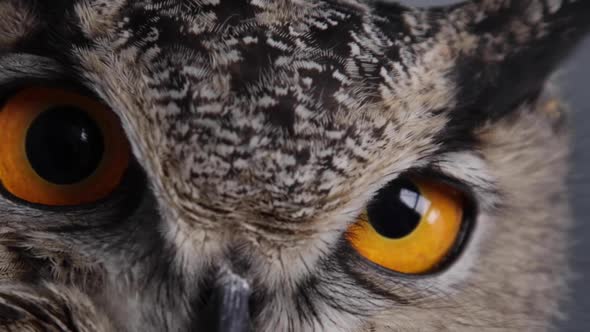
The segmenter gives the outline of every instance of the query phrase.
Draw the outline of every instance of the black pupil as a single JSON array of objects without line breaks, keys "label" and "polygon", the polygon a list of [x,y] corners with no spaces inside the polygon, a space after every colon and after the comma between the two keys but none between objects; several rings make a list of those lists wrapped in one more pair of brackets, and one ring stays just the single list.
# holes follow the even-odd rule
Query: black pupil
[{"label": "black pupil", "polygon": [[429,202],[420,192],[417,186],[407,179],[399,179],[394,181],[378,192],[377,196],[372,200],[367,209],[369,220],[374,229],[382,236],[393,239],[399,239],[407,236],[413,232],[418,226],[423,215],[428,208]]},{"label": "black pupil", "polygon": [[33,122],[28,131],[26,139],[26,151],[30,164],[39,176],[52,183],[64,185],[77,183],[85,179],[93,173],[101,162],[104,150],[103,138],[99,128],[86,112],[77,108],[69,106],[53,107],[41,113]]}]

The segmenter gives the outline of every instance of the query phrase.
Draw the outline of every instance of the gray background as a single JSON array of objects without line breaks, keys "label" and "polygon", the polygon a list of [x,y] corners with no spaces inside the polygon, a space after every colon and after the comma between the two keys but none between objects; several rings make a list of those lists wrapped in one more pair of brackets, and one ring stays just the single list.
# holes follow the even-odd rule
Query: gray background
[{"label": "gray background", "polygon": [[571,300],[566,309],[570,316],[569,320],[561,323],[559,331],[590,331],[590,259],[588,255],[590,251],[590,225],[587,221],[590,210],[590,175],[587,171],[590,167],[590,155],[589,151],[590,143],[590,97],[590,69],[588,65],[590,58],[590,37],[564,66],[564,73],[562,91],[565,99],[569,101],[573,112],[572,124],[574,132],[572,143],[574,147],[573,156],[573,168],[569,181],[574,215],[576,222],[574,230],[574,254],[572,258],[572,264],[576,269],[578,277],[573,286]]},{"label": "gray background", "polygon": [[[569,303],[565,306],[564,311],[569,315],[568,319],[558,324],[558,331],[573,332],[590,332],[590,256],[590,225],[587,221],[587,217],[590,213],[590,175],[588,171],[590,164],[590,133],[590,86],[590,39],[589,37],[562,67],[559,72],[559,81],[561,85],[561,93],[565,100],[569,102],[574,116],[571,121],[573,132],[572,142],[573,146],[573,168],[569,179],[573,211],[576,222],[573,232],[573,255],[571,263],[576,270],[577,277],[572,286],[572,291]],[[409,5],[420,6],[436,5],[463,2],[458,0],[406,0],[401,2]]]}]

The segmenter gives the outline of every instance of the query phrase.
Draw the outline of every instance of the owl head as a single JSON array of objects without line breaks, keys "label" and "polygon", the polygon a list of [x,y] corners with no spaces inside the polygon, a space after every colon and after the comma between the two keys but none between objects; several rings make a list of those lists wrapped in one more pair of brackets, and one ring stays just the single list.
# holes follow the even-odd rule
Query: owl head
[{"label": "owl head", "polygon": [[5,331],[404,331],[545,330],[561,315],[560,302],[567,293],[568,205],[564,182],[568,153],[566,108],[548,78],[590,28],[590,0],[479,0],[432,8],[410,8],[394,3],[354,0],[0,0],[0,330]]}]

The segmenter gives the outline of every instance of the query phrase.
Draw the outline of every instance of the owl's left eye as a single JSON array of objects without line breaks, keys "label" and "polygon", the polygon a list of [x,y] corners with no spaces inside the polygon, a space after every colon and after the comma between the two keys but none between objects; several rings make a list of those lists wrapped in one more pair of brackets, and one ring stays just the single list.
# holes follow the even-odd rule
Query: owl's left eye
[{"label": "owl's left eye", "polygon": [[349,227],[346,236],[348,241],[359,254],[368,260],[389,270],[406,274],[422,274],[431,273],[444,264],[455,250],[461,246],[465,239],[466,226],[469,221],[465,217],[468,207],[465,195],[460,191],[450,185],[434,180],[404,177],[394,181],[381,190],[354,224]]},{"label": "owl's left eye", "polygon": [[128,166],[130,155],[129,145],[117,117],[111,110],[95,99],[67,89],[48,87],[25,87],[7,98],[0,110],[0,182],[3,188],[15,197],[30,203],[51,206],[72,206],[92,203],[106,197],[119,185]]}]

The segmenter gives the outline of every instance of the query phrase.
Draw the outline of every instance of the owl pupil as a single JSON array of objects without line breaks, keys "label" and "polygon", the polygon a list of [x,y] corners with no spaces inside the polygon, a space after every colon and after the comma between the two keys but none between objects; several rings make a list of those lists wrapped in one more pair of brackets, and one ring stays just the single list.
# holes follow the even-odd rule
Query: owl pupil
[{"label": "owl pupil", "polygon": [[101,131],[97,125],[86,112],[74,107],[63,106],[52,108],[41,113],[33,122],[28,131],[26,139],[26,153],[32,167],[41,177],[50,182],[60,185],[64,185],[77,183],[88,177],[96,170],[102,159],[104,147]]},{"label": "owl pupil", "polygon": [[382,236],[393,239],[397,239],[405,237],[412,233],[418,226],[422,216],[425,199],[421,194],[417,186],[407,179],[399,179],[392,182],[380,191],[369,205],[367,209],[369,220],[374,229]]}]

